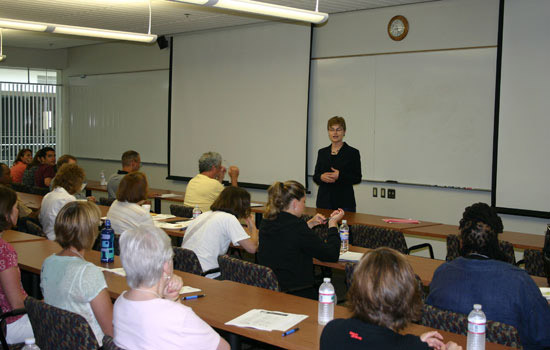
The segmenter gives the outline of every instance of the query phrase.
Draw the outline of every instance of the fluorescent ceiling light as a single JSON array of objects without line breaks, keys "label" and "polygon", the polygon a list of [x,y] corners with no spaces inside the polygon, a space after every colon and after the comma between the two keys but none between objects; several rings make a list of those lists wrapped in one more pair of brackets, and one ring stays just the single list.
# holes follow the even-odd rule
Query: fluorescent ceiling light
[{"label": "fluorescent ceiling light", "polygon": [[328,14],[315,11],[311,11],[295,8],[260,2],[256,1],[242,0],[172,0],[172,1],[196,5],[200,5],[217,8],[243,12],[287,19],[318,24],[325,22],[328,18]]},{"label": "fluorescent ceiling light", "polygon": [[73,35],[111,39],[119,40],[134,41],[149,43],[153,42],[157,39],[157,35],[109,30],[93,28],[72,26],[35,22],[17,20],[0,18],[0,28],[6,28],[20,30],[25,30],[43,32],[48,32]]}]

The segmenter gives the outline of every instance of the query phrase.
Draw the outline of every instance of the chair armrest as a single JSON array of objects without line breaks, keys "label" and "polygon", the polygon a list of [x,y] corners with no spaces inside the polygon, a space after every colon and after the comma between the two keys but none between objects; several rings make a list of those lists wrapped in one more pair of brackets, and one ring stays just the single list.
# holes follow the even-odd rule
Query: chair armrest
[{"label": "chair armrest", "polygon": [[201,276],[203,276],[203,277],[209,274],[213,273],[220,272],[220,268],[218,267],[219,268],[214,268],[203,272],[202,274],[201,272]]},{"label": "chair armrest", "polygon": [[408,251],[409,255],[411,251],[420,249],[425,248],[427,247],[429,250],[430,258],[433,259],[434,259],[434,254],[432,246],[428,243],[423,243],[421,244],[415,245],[409,248],[408,247]]}]

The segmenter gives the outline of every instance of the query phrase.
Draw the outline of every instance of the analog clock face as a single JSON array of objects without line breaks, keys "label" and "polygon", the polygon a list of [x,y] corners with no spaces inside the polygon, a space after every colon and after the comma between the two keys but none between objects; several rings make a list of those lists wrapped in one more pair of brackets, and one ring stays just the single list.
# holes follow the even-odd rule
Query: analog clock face
[{"label": "analog clock face", "polygon": [[397,37],[404,33],[405,29],[405,26],[402,20],[398,19],[397,19],[393,21],[390,26],[390,31],[392,35]]},{"label": "analog clock face", "polygon": [[390,38],[396,41],[400,41],[406,37],[408,33],[408,20],[403,16],[399,15],[395,16],[389,21],[387,30]]}]

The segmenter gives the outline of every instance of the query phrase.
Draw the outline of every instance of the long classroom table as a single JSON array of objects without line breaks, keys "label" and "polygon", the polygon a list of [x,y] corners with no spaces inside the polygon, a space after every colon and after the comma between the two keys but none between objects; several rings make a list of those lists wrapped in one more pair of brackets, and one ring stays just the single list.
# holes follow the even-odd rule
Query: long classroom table
[{"label": "long classroom table", "polygon": [[[185,285],[199,288],[207,297],[182,302],[193,308],[194,312],[213,327],[286,349],[303,350],[318,349],[323,326],[317,324],[317,302],[312,300],[228,281],[219,281],[178,271],[174,272],[182,277]],[[226,322],[248,311],[253,308],[257,308],[309,315],[307,319],[299,323],[300,330],[290,336],[282,337],[280,332],[276,331],[270,332],[224,325]],[[18,242],[12,243],[18,255],[20,269],[39,274],[44,259],[50,255],[60,251],[60,247],[54,242],[45,240],[30,242]],[[110,272],[104,272],[110,295],[114,299],[128,288],[125,278]],[[99,263],[100,252],[89,251],[84,254],[87,260],[97,265],[111,268],[120,266],[120,259],[115,256],[115,263],[108,265]],[[465,347],[467,337],[444,331],[439,331],[447,341],[452,340]],[[419,335],[433,329],[411,323],[402,333],[407,333]],[[345,318],[351,315],[345,307],[335,306],[335,318]],[[486,349],[513,349],[498,344],[486,343]]]},{"label": "long classroom table", "polygon": [[[154,209],[155,213],[161,213],[161,203],[162,199],[177,202],[183,202],[185,192],[181,191],[176,191],[161,189],[149,188],[148,197],[149,198],[154,200]],[[86,191],[86,195],[89,196],[91,195],[92,191],[107,192],[107,186],[101,185],[99,181],[91,180],[87,180]],[[169,195],[169,198],[164,196]]]}]

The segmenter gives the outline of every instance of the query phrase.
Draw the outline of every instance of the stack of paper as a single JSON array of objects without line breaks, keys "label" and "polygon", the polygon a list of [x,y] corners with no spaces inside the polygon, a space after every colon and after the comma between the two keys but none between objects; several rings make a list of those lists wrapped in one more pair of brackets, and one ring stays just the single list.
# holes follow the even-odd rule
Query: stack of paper
[{"label": "stack of paper", "polygon": [[177,217],[175,215],[167,214],[156,214],[152,213],[151,215],[153,220],[156,221],[169,219]]},{"label": "stack of paper", "polygon": [[117,274],[118,275],[125,277],[126,275],[125,271],[122,267],[120,268],[110,268],[98,267],[103,271],[105,271]]},{"label": "stack of paper", "polygon": [[384,222],[389,223],[393,223],[410,224],[419,224],[420,222],[421,221],[410,219],[383,219]]},{"label": "stack of paper", "polygon": [[357,262],[362,258],[363,254],[364,253],[360,253],[348,251],[348,252],[341,254],[340,253],[339,261],[356,262]]},{"label": "stack of paper", "polygon": [[285,331],[291,328],[308,317],[307,315],[303,315],[258,309],[252,309],[244,314],[224,324],[228,325],[232,325],[240,327],[244,327],[253,328],[261,330],[272,331],[272,330]]},{"label": "stack of paper", "polygon": [[172,223],[168,223],[164,222],[154,221],[155,226],[164,229],[171,229],[178,230],[178,229],[182,230],[188,227],[192,221],[185,221]]},{"label": "stack of paper", "polygon": [[196,292],[200,292],[202,290],[200,289],[188,286],[183,286],[180,291],[179,294],[184,294]]},{"label": "stack of paper", "polygon": [[164,198],[169,198],[180,197],[183,195],[171,193],[166,193],[168,194],[162,194],[157,197]]},{"label": "stack of paper", "polygon": [[260,203],[251,202],[250,205],[252,207],[262,207],[265,205]]}]

